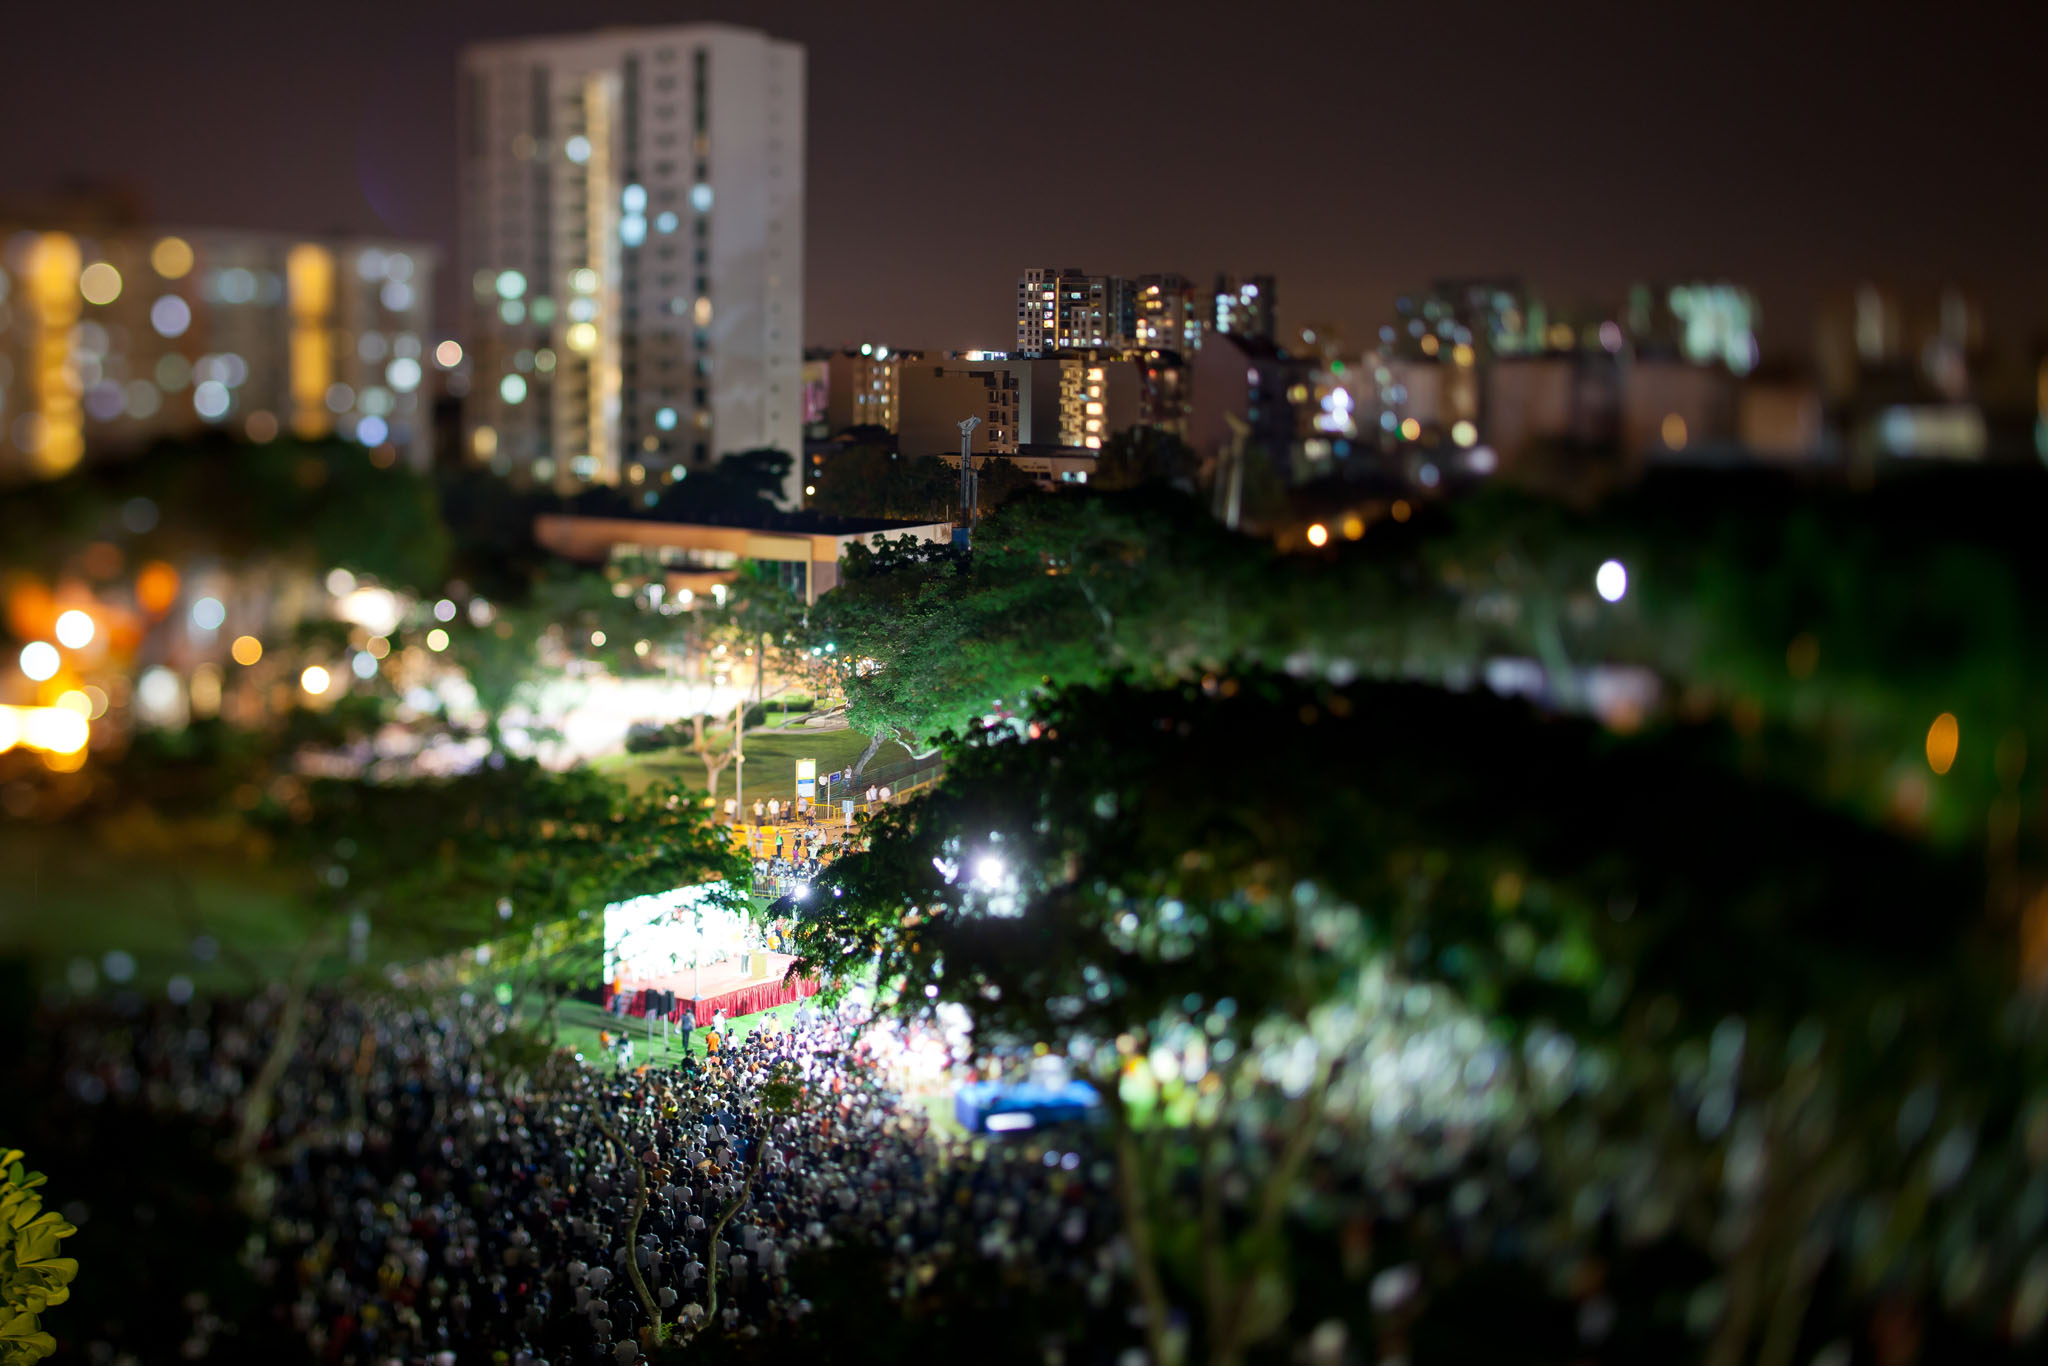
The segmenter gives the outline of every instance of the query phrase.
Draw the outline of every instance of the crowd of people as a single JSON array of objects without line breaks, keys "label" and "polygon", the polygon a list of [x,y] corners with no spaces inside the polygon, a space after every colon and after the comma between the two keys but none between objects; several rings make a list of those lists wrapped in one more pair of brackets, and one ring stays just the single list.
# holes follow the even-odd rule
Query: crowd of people
[{"label": "crowd of people", "polygon": [[[508,1060],[506,1019],[489,1001],[457,997],[432,1004],[324,995],[312,1000],[272,1096],[257,1158],[275,1176],[264,1233],[250,1263],[273,1306],[271,1330],[301,1341],[318,1360],[365,1363],[631,1363],[650,1355],[652,1316],[671,1326],[671,1341],[710,1331],[740,1337],[778,1332],[811,1312],[799,1259],[840,1245],[874,1249],[896,1294],[911,1295],[961,1258],[1027,1271],[1075,1302],[1107,1303],[1116,1271],[1108,1168],[1081,1139],[990,1145],[942,1135],[897,1090],[903,1042],[893,1027],[810,1004],[785,1027],[765,1023],[706,1059],[612,1072],[556,1052],[516,1068]],[[281,1019],[275,993],[238,1005],[159,1006],[146,1021],[69,1030],[67,1086],[89,1106],[117,1096],[239,1131]]]}]

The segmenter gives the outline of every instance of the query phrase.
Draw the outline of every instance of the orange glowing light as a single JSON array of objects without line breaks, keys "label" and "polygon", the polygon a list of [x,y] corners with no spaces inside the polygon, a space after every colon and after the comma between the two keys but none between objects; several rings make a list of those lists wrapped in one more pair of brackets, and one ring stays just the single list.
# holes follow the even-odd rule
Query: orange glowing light
[{"label": "orange glowing light", "polygon": [[163,561],[152,561],[144,566],[138,575],[136,583],[136,596],[138,604],[151,615],[161,615],[169,611],[176,601],[180,585],[180,578],[175,568]]},{"label": "orange glowing light", "polygon": [[1936,717],[1928,731],[1925,743],[1926,757],[1930,767],[1938,777],[1949,772],[1956,758],[1959,747],[1959,723],[1953,714],[1945,712]]},{"label": "orange glowing light", "polygon": [[1327,527],[1319,522],[1309,526],[1305,534],[1311,546],[1322,547],[1328,542],[1329,534]]},{"label": "orange glowing light", "polygon": [[54,596],[46,586],[31,576],[23,575],[11,579],[7,599],[7,619],[10,631],[17,639],[25,640],[43,637],[52,631],[57,612]]}]

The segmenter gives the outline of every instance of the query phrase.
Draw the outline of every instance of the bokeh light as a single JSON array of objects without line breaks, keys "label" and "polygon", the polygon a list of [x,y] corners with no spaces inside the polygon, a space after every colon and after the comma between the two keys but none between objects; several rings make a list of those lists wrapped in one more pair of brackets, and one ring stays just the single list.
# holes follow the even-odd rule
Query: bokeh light
[{"label": "bokeh light", "polygon": [[249,635],[237,636],[231,645],[230,654],[236,663],[246,666],[254,665],[262,658],[263,646],[256,637]]},{"label": "bokeh light", "polygon": [[318,696],[327,692],[331,684],[331,677],[324,667],[313,665],[303,670],[300,679],[301,688],[309,695]]},{"label": "bokeh light", "polygon": [[1611,603],[1619,602],[1627,593],[1628,579],[1626,568],[1620,561],[1611,559],[1600,565],[1595,576],[1595,587],[1601,598]]},{"label": "bokeh light", "polygon": [[1931,723],[1925,739],[1925,751],[1928,764],[1936,775],[1946,775],[1953,766],[1959,750],[1960,733],[1958,719],[1951,713],[1943,712]]},{"label": "bokeh light", "polygon": [[190,245],[182,238],[173,236],[163,238],[156,243],[151,252],[151,263],[156,272],[165,279],[179,279],[188,274],[194,263],[194,254]]},{"label": "bokeh light", "polygon": [[158,334],[166,338],[176,338],[182,336],[189,328],[192,317],[190,305],[183,299],[175,295],[165,295],[156,300],[150,311],[151,324]]},{"label": "bokeh light", "polygon": [[145,565],[138,574],[136,589],[137,602],[148,614],[159,615],[168,611],[177,599],[180,587],[180,576],[174,567],[164,561],[152,561]]},{"label": "bokeh light", "polygon": [[110,304],[119,297],[122,287],[122,280],[119,271],[112,265],[106,262],[96,262],[83,270],[79,278],[79,291],[87,302],[96,305]]},{"label": "bokeh light", "polygon": [[92,617],[82,610],[72,609],[64,612],[57,618],[54,629],[58,643],[69,649],[81,649],[90,644],[96,635],[96,625]]},{"label": "bokeh light", "polygon": [[32,641],[23,647],[19,655],[19,665],[23,674],[33,681],[42,682],[53,678],[61,666],[61,658],[56,647],[46,641]]}]

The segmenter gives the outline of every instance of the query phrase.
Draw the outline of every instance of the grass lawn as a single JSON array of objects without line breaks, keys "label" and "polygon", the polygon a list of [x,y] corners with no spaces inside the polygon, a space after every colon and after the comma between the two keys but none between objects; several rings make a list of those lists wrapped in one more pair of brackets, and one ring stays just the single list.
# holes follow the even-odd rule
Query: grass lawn
[{"label": "grass lawn", "polygon": [[[853,765],[867,746],[868,738],[850,729],[819,731],[793,729],[748,732],[745,742],[745,791],[749,804],[756,797],[790,799],[796,795],[795,766],[798,758],[816,759],[820,776]],[[646,753],[609,755],[591,761],[592,768],[619,778],[636,792],[657,781],[680,780],[686,787],[700,791],[706,788],[704,764],[685,747]],[[734,788],[733,769],[730,765],[720,775],[719,798],[731,796]],[[714,733],[714,743],[724,743],[723,738]]]},{"label": "grass lawn", "polygon": [[[60,834],[0,830],[0,865],[9,871],[0,881],[0,957],[27,960],[38,983],[58,981],[81,959],[103,973],[106,957],[117,951],[134,960],[133,987],[156,993],[175,975],[190,979],[198,991],[254,989],[285,974],[295,954],[317,928],[340,929],[324,911],[256,878],[208,867],[203,860],[180,861],[175,873],[163,859],[125,858]],[[206,960],[194,955],[192,943],[202,935],[230,948]]]},{"label": "grass lawn", "polygon": [[[595,1004],[571,1000],[560,1007],[560,1043],[575,1050],[586,1061],[602,1067],[616,1066],[604,1063],[605,1051],[598,1041],[599,1030],[609,1030],[615,1039],[623,1035],[633,1038],[635,1046],[634,1066],[650,1062],[673,1063],[682,1057],[678,1033],[671,1027],[669,1043],[664,1045],[658,1020],[650,1046],[646,1021],[636,1017],[619,1018],[607,1014]],[[729,1019],[726,1026],[736,1042],[772,1018],[779,1026],[787,1029],[799,1003],[791,1002],[754,1015]],[[694,1031],[689,1054],[702,1060],[707,1053],[704,1028]]]}]

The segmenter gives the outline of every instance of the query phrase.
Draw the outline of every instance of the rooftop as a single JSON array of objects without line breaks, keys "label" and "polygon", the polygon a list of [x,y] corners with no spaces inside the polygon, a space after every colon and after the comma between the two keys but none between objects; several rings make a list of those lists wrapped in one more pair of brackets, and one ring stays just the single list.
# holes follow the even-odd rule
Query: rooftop
[{"label": "rooftop", "polygon": [[793,535],[847,536],[912,530],[942,523],[866,517],[837,516],[810,511],[748,510],[744,513],[705,509],[670,516],[650,515],[645,511],[566,507],[545,510],[541,515],[548,515],[611,521],[643,522],[653,525],[704,526]]}]

